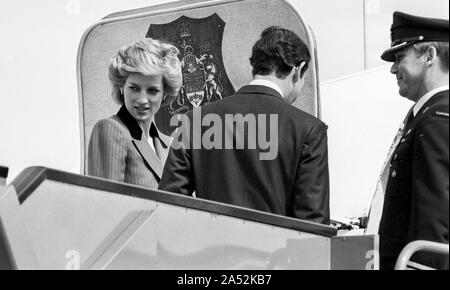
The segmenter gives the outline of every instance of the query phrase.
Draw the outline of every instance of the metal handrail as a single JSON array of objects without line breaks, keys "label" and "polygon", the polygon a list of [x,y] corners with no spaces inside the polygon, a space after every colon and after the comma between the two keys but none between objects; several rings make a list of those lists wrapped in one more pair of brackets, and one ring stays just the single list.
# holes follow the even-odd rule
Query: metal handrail
[{"label": "metal handrail", "polygon": [[411,265],[418,269],[429,270],[433,269],[410,261],[411,256],[419,251],[423,251],[427,252],[440,254],[449,255],[449,245],[447,244],[428,241],[421,240],[417,240],[410,243],[402,250],[398,258],[395,266],[395,270],[406,270],[408,265]]}]

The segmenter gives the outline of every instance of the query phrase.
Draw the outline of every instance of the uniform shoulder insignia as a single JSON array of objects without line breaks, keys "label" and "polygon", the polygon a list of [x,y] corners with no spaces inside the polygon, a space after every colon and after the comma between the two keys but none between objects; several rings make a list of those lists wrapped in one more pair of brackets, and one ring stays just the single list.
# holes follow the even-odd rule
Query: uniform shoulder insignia
[{"label": "uniform shoulder insignia", "polygon": [[447,112],[437,111],[433,114],[436,116],[440,117],[444,117],[449,118],[449,113]]}]

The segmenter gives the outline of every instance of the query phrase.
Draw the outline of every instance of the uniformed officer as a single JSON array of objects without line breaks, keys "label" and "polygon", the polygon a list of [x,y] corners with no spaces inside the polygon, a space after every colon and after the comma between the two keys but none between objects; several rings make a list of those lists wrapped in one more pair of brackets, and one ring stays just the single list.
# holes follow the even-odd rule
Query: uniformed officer
[{"label": "uniformed officer", "polygon": [[[382,60],[393,62],[391,73],[396,75],[400,95],[416,103],[408,114],[402,134],[391,158],[385,193],[383,210],[379,228],[381,269],[393,269],[401,250],[410,242],[416,240],[426,240],[449,244],[449,98],[449,20],[418,17],[395,11],[391,30],[392,46],[381,55]],[[448,269],[448,258],[424,252],[413,256],[413,261],[421,264],[440,269]]]}]

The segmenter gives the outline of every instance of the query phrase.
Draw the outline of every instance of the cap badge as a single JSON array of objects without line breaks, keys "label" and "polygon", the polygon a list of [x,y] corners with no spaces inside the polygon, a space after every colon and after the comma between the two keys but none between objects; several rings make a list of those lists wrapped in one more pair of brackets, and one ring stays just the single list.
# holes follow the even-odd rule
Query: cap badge
[{"label": "cap badge", "polygon": [[408,43],[406,41],[398,44],[396,44],[397,42],[398,41],[394,42],[393,41],[391,48],[391,49],[395,49],[406,44]]}]

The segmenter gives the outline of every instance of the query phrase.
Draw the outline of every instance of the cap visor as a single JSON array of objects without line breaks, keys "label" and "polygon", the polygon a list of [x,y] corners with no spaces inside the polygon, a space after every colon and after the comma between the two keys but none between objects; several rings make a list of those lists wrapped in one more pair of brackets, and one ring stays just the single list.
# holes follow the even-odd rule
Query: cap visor
[{"label": "cap visor", "polygon": [[395,62],[395,53],[400,50],[414,43],[402,43],[402,44],[392,47],[384,52],[383,53],[381,56],[381,59],[388,62]]}]

